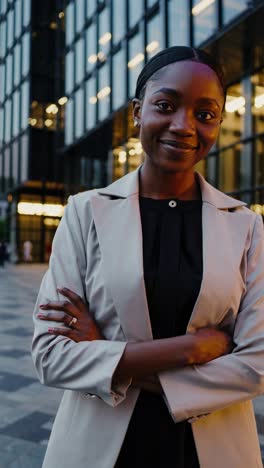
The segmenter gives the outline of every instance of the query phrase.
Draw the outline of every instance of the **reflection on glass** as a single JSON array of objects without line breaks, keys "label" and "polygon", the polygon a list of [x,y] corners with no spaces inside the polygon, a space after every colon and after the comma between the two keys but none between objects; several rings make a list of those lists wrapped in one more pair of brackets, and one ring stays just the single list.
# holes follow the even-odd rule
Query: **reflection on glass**
[{"label": "reflection on glass", "polygon": [[86,107],[85,105],[86,111],[86,129],[88,130],[94,127],[96,123],[96,112],[97,98],[96,83],[96,79],[93,75],[86,83]]},{"label": "reflection on glass", "polygon": [[219,146],[223,147],[227,146],[241,138],[241,136],[243,129],[243,123],[245,111],[245,99],[242,93],[242,87],[240,83],[228,88],[227,93],[227,98],[225,107],[225,111],[220,133],[219,140]]},{"label": "reflection on glass", "polygon": [[113,57],[113,109],[116,110],[120,107],[125,104],[126,96],[126,69],[125,48],[121,48]]},{"label": "reflection on glass", "polygon": [[73,2],[72,2],[68,4],[66,8],[66,45],[68,45],[73,41],[74,35],[74,6]]},{"label": "reflection on glass", "polygon": [[22,129],[26,129],[28,125],[29,111],[29,84],[28,82],[24,82],[21,89],[21,95],[22,99],[21,106],[21,127]]},{"label": "reflection on glass", "polygon": [[110,97],[111,91],[110,84],[109,67],[109,63],[104,64],[99,70],[99,89],[97,95],[99,109],[98,110],[98,114],[99,120],[103,120],[104,119],[108,116],[110,108]]},{"label": "reflection on glass", "polygon": [[100,13],[99,18],[99,31],[98,52],[98,58],[100,62],[104,62],[105,61],[110,48],[111,43],[110,22],[110,8],[106,8]]},{"label": "reflection on glass", "polygon": [[30,21],[30,16],[31,4],[31,0],[23,0],[22,4],[23,6],[23,24],[25,27],[28,26],[28,25]]},{"label": "reflection on glass", "polygon": [[76,92],[75,97],[75,138],[79,138],[83,135],[84,131],[84,95],[83,88],[81,88]]},{"label": "reflection on glass", "polygon": [[13,9],[9,11],[8,15],[7,28],[8,26],[7,33],[7,44],[9,48],[12,46],[13,39],[14,35],[14,11]]},{"label": "reflection on glass", "polygon": [[10,140],[11,136],[11,101],[12,100],[8,99],[5,104],[5,110],[4,114],[5,124],[5,141],[7,144]]},{"label": "reflection on glass", "polygon": [[71,99],[70,98],[66,104],[66,111],[65,130],[65,141],[66,145],[68,145],[72,143],[73,139],[73,114],[74,116],[73,100]]},{"label": "reflection on glass", "polygon": [[77,41],[75,51],[76,51],[75,56],[75,60],[76,78],[76,82],[77,84],[81,82],[84,78],[85,71],[84,68],[84,39],[82,38]]},{"label": "reflection on glass", "polygon": [[217,0],[194,0],[193,5],[192,11],[194,27],[194,42],[196,46],[208,38],[216,31],[217,27]]},{"label": "reflection on glass", "polygon": [[21,0],[16,0],[15,5],[15,36],[18,37],[19,37],[21,33],[22,19],[22,9]]},{"label": "reflection on glass", "polygon": [[74,56],[73,51],[70,51],[66,56],[66,69],[65,84],[65,88],[66,94],[70,94],[72,92],[74,85]]},{"label": "reflection on glass", "polygon": [[238,190],[240,187],[240,166],[241,148],[241,144],[238,144],[233,147],[226,150],[221,151],[219,157],[219,189],[225,192],[230,192]]},{"label": "reflection on glass", "polygon": [[97,61],[97,55],[96,34],[96,26],[94,22],[88,29],[86,32],[86,51],[87,55],[86,60],[86,71],[89,72],[93,70]]},{"label": "reflection on glass", "polygon": [[0,84],[1,82],[0,91],[0,103],[2,103],[4,99],[5,93],[5,68],[3,64],[1,65],[0,63]]},{"label": "reflection on glass", "polygon": [[18,134],[20,129],[19,130],[20,118],[20,95],[19,91],[16,91],[13,95],[13,109],[12,113],[13,117],[13,135],[15,138]]},{"label": "reflection on glass", "polygon": [[140,72],[144,65],[144,55],[143,36],[141,32],[138,32],[129,42],[129,59],[128,63],[129,75],[129,96],[132,97],[134,96],[137,78]]},{"label": "reflection on glass", "polygon": [[2,58],[5,56],[6,50],[6,21],[5,21],[0,24],[0,58]]},{"label": "reflection on glass", "polygon": [[159,13],[153,17],[152,18],[147,24],[147,44],[146,48],[147,58],[149,59],[163,48],[163,41],[162,30],[163,32],[162,23],[162,19],[160,13]]},{"label": "reflection on glass", "polygon": [[77,6],[76,11],[76,28],[77,32],[80,32],[82,29],[84,25],[85,15],[85,0],[78,0],[78,2],[76,2]]},{"label": "reflection on glass", "polygon": [[126,2],[123,0],[113,0],[113,43],[115,44],[119,42],[124,36],[126,32],[126,20],[125,22],[126,14]]},{"label": "reflection on glass", "polygon": [[96,7],[97,0],[86,0],[86,11],[87,17],[88,17],[92,16],[95,11]]},{"label": "reflection on glass", "polygon": [[30,63],[30,35],[31,34],[27,33],[23,36],[22,41],[22,54],[23,58],[22,65],[22,72],[23,76],[25,76],[29,73]]},{"label": "reflection on glass", "polygon": [[8,94],[11,92],[12,86],[12,67],[13,57],[12,55],[8,55],[7,57],[6,66],[6,94]]},{"label": "reflection on glass", "polygon": [[190,45],[189,24],[189,6],[187,0],[179,0],[176,2],[173,0],[169,0],[168,5],[168,30],[169,40],[169,46],[180,45]]},{"label": "reflection on glass", "polygon": [[248,8],[248,0],[231,0],[233,1],[227,0],[222,0],[223,4],[223,19],[224,23],[226,23],[230,21],[244,10]]},{"label": "reflection on glass", "polygon": [[28,135],[26,134],[24,134],[21,139],[21,157],[20,161],[21,161],[20,181],[23,182],[27,180],[28,178]]},{"label": "reflection on glass", "polygon": [[14,82],[15,86],[19,84],[21,77],[21,46],[19,42],[15,47],[14,52]]},{"label": "reflection on glass", "polygon": [[128,0],[128,4],[129,10],[128,9],[129,15],[129,27],[133,27],[141,18],[144,13],[144,1],[142,0]]}]

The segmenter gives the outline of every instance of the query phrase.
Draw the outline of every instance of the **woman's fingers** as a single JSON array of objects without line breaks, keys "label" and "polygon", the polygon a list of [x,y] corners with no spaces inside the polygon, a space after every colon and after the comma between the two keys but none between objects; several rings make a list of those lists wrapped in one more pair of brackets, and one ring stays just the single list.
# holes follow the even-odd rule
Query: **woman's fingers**
[{"label": "woman's fingers", "polygon": [[73,338],[74,332],[74,330],[70,328],[62,327],[50,327],[49,326],[48,331],[50,334],[59,336],[61,335],[66,336],[71,339],[75,341],[74,336]]},{"label": "woman's fingers", "polygon": [[70,315],[74,317],[78,317],[80,315],[80,311],[70,302],[66,300],[62,301],[50,301],[46,304],[42,304],[39,306],[41,310],[52,310],[65,312]]},{"label": "woman's fingers", "polygon": [[68,298],[71,302],[71,303],[75,305],[75,307],[81,311],[83,311],[87,312],[88,310],[87,304],[85,303],[79,295],[67,288],[63,287],[64,288],[57,288],[58,292]]},{"label": "woman's fingers", "polygon": [[42,313],[41,312],[37,314],[37,317],[42,320],[50,321],[61,322],[68,326],[68,327],[73,325],[73,324],[77,322],[77,319],[71,315],[70,315],[66,313],[62,312],[46,311],[48,312]]}]

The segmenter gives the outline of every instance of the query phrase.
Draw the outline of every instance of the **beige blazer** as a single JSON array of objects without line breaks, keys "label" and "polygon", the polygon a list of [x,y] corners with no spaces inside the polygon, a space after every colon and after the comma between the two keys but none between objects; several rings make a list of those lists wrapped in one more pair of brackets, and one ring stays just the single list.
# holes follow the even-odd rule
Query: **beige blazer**
[{"label": "beige blazer", "polygon": [[[143,275],[142,240],[138,195],[138,169],[103,189],[81,193],[71,198],[55,236],[49,269],[42,282],[35,312],[35,332],[33,340],[33,358],[41,382],[46,385],[66,389],[52,430],[43,468],[113,468],[125,435],[139,391],[130,386],[130,382],[114,382],[112,377],[128,341],[152,340],[152,336]],[[197,174],[203,199],[203,278],[199,295],[188,326],[188,331],[207,326],[226,326],[233,335],[235,344],[233,353],[206,364],[163,372],[159,376],[169,410],[174,421],[191,420],[201,468],[253,468],[262,466],[254,416],[250,400],[264,391],[264,242],[262,218],[245,207],[243,203],[227,196],[215,189]],[[69,287],[89,302],[90,309],[107,340],[76,343],[64,337],[53,337],[46,332],[50,323],[36,319],[39,304],[59,297],[55,289],[59,286]]]}]

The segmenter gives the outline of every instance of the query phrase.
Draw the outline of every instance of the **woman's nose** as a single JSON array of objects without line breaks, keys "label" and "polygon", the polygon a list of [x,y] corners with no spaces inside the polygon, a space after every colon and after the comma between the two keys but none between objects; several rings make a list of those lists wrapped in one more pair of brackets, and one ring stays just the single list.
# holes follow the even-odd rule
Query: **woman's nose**
[{"label": "woman's nose", "polygon": [[188,110],[184,109],[178,109],[176,113],[171,114],[170,131],[188,135],[193,135],[195,132],[195,126],[194,117]]}]

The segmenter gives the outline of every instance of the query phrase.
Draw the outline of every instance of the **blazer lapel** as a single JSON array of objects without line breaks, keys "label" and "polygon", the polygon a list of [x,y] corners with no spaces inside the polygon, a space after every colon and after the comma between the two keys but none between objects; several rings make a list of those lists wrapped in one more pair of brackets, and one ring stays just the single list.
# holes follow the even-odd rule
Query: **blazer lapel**
[{"label": "blazer lapel", "polygon": [[138,200],[138,192],[126,198],[110,199],[105,197],[95,196],[91,200],[95,224],[101,251],[106,284],[109,288],[117,310],[119,315],[122,328],[126,336],[129,341],[142,341],[152,339],[152,334],[145,288],[143,266],[142,239],[142,232]]}]

